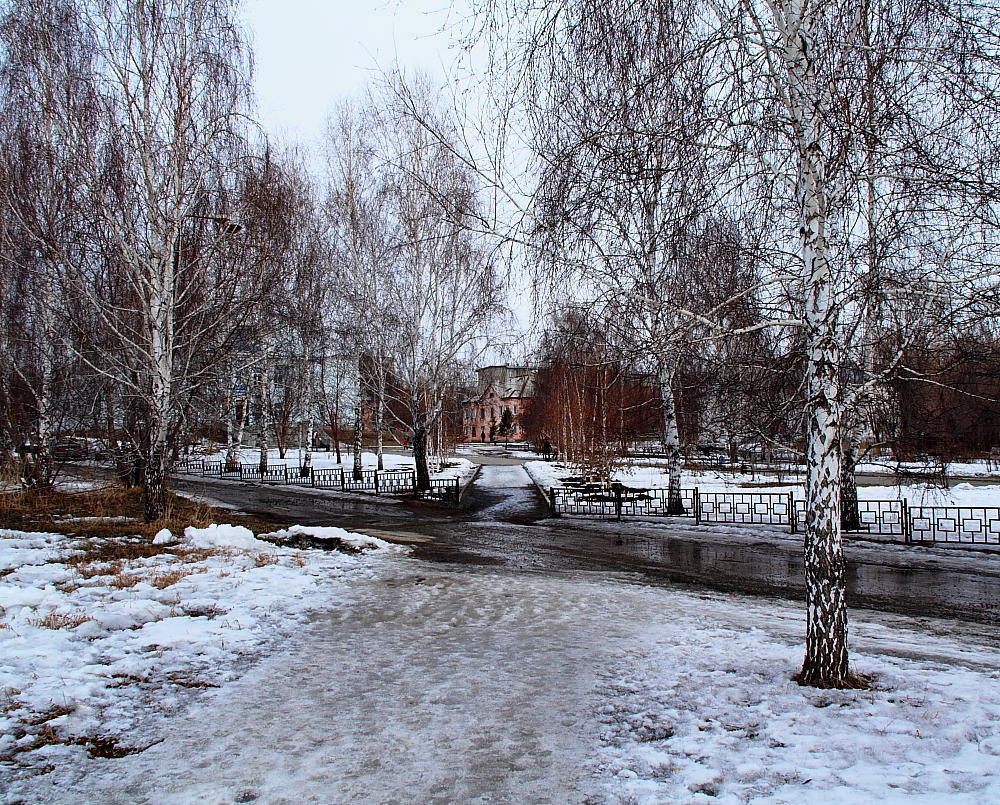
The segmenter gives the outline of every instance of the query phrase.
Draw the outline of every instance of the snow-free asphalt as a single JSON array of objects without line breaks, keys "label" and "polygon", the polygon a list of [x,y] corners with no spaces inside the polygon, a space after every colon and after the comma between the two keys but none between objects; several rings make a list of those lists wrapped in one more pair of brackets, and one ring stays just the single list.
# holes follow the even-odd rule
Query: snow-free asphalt
[{"label": "snow-free asphalt", "polygon": [[[335,525],[412,545],[416,556],[429,561],[534,570],[635,572],[645,581],[682,583],[721,590],[801,599],[804,595],[801,537],[779,527],[757,526],[705,527],[683,519],[666,522],[617,522],[550,516],[546,505],[518,461],[483,457],[481,473],[466,495],[460,511],[356,495],[340,497],[324,493],[186,477],[176,480],[176,488],[274,520],[275,524]],[[846,547],[848,592],[851,605],[922,615],[949,617],[1000,623],[1000,555],[980,550],[949,547],[917,547],[852,541]]]}]

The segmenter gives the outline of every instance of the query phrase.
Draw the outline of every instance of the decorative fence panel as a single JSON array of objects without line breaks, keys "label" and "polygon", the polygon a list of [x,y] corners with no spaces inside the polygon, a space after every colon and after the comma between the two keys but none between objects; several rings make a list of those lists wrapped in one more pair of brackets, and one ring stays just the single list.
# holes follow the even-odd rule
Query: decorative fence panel
[{"label": "decorative fence panel", "polygon": [[287,480],[284,482],[289,485],[308,486],[313,486],[313,473],[315,472],[312,467],[295,465],[293,466],[287,466]]},{"label": "decorative fence panel", "polygon": [[269,465],[262,471],[259,464],[243,464],[241,467],[241,479],[245,481],[264,483],[280,484],[284,484],[288,483],[288,468],[286,464],[273,465]]},{"label": "decorative fence panel", "polygon": [[616,517],[615,496],[610,488],[598,485],[588,485],[581,487],[553,487],[550,491],[550,505],[554,514],[567,514]]},{"label": "decorative fence panel", "polygon": [[182,459],[175,464],[175,471],[188,474],[204,474],[205,468],[205,461],[197,459]]},{"label": "decorative fence panel", "polygon": [[349,491],[376,491],[378,488],[377,480],[378,470],[361,470],[361,478],[355,478],[352,470],[344,470],[343,475],[343,489]]},{"label": "decorative fence panel", "polygon": [[460,498],[460,482],[458,478],[448,478],[444,479],[430,479],[430,488],[425,490],[418,490],[417,495],[420,499],[451,503],[458,503]]},{"label": "decorative fence panel", "polygon": [[909,516],[909,542],[931,542],[985,544],[1000,544],[1000,507],[957,507],[935,506],[910,506],[908,510]]},{"label": "decorative fence panel", "polygon": [[851,524],[850,528],[845,527],[845,531],[852,533],[863,533],[878,535],[905,537],[907,532],[907,506],[904,500],[859,500],[857,503],[858,511],[856,524]]},{"label": "decorative fence panel", "polygon": [[555,487],[550,490],[550,505],[555,514],[567,514],[614,517],[631,516],[668,516],[672,515],[695,516],[697,503],[697,491],[686,487],[679,491],[680,511],[670,512],[669,490],[665,488],[638,488],[615,484],[608,486],[589,484],[577,487]]},{"label": "decorative fence panel", "polygon": [[696,490],[683,488],[679,490],[680,511],[670,511],[669,489],[661,488],[650,488],[650,489],[623,487],[621,491],[621,516],[666,516],[670,515],[695,516],[697,501],[697,495]]},{"label": "decorative fence panel", "polygon": [[760,493],[756,492],[734,493],[703,492],[698,494],[698,507],[697,514],[699,522],[768,524],[777,525],[794,525],[793,500],[789,494],[779,493]]},{"label": "decorative fence panel", "polygon": [[232,463],[218,462],[218,477],[225,479],[241,479],[241,465],[237,463]]},{"label": "decorative fence panel", "polygon": [[312,473],[313,486],[317,488],[326,489],[343,489],[343,470],[339,468],[327,468],[325,469],[314,469]]},{"label": "decorative fence panel", "polygon": [[411,470],[387,470],[377,474],[378,490],[381,493],[393,494],[412,493],[415,483],[415,471]]},{"label": "decorative fence panel", "polygon": [[[847,534],[863,534],[907,538],[909,523],[907,504],[902,500],[858,500],[857,518],[855,523],[849,523],[846,517],[842,519],[842,531]],[[795,526],[793,531],[804,531],[806,527],[806,502],[802,500],[795,500]]]}]

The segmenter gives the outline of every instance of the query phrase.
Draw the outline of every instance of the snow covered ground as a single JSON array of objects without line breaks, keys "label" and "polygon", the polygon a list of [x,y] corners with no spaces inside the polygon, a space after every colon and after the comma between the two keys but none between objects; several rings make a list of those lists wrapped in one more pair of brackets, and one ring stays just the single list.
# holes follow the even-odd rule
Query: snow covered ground
[{"label": "snow covered ground", "polygon": [[[23,685],[41,705],[46,691],[75,708],[55,726],[80,727],[88,714],[101,713],[131,747],[151,744],[147,750],[116,759],[92,758],[78,746],[37,749],[30,775],[4,765],[10,801],[142,803],[319,802],[568,802],[615,803],[716,802],[992,802],[1000,798],[1000,674],[996,667],[996,628],[855,612],[851,642],[857,669],[878,676],[875,690],[840,692],[800,688],[789,679],[801,660],[802,608],[785,602],[634,584],[627,576],[591,573],[558,574],[433,565],[401,556],[307,557],[293,552],[262,568],[251,567],[252,546],[221,563],[245,578],[239,586],[212,569],[211,604],[229,615],[193,618],[189,642],[155,621],[123,634],[80,639],[69,629],[39,645],[38,679],[26,665],[3,683]],[[204,694],[162,683],[147,694],[141,682],[106,685],[108,660],[133,674],[161,678],[172,666],[221,686]],[[54,573],[55,565],[22,563],[60,548],[51,538],[21,535],[5,551],[7,559],[23,566],[14,579],[26,588],[29,575]],[[243,631],[253,647],[270,633],[272,654],[245,672],[226,658]],[[135,703],[140,700],[159,715],[138,720]],[[123,650],[124,642],[156,647],[152,652]],[[79,599],[76,605],[95,614],[100,609]],[[151,590],[141,599],[160,604]]]},{"label": "snow covered ground", "polygon": [[[1000,463],[980,460],[979,461],[951,462],[946,463],[946,469],[949,476],[958,477],[962,476],[973,477],[996,477],[1000,480]],[[898,470],[914,472],[927,471],[929,465],[916,462],[898,462],[887,458],[887,460],[875,460],[858,465],[858,472],[889,473],[894,473]]]},{"label": "snow covered ground", "polygon": [[333,529],[361,553],[320,553],[278,548],[255,538],[247,528],[222,525],[189,529],[178,538],[163,530],[151,546],[142,540],[119,551],[129,557],[104,561],[108,546],[54,534],[0,531],[0,778],[77,765],[91,752],[114,754],[147,745],[158,739],[148,711],[169,715],[189,701],[192,690],[213,688],[239,677],[249,663],[294,634],[317,608],[334,607],[347,583],[377,575],[384,558],[404,550],[376,540]]},{"label": "snow covered ground", "polygon": [[[460,478],[464,484],[475,473],[476,465],[467,459],[459,457],[450,457],[440,471],[430,473],[435,478]],[[311,465],[314,469],[343,468],[349,471],[353,466],[353,455],[348,451],[342,453],[342,461],[338,464],[335,452],[327,452],[323,450],[312,450],[311,455]],[[285,459],[280,458],[277,449],[270,449],[268,453],[268,461],[271,466],[283,464],[293,467],[301,466],[303,452],[297,448],[287,449]],[[412,456],[385,452],[383,456],[383,465],[386,470],[403,469],[414,469],[414,461]],[[243,448],[240,452],[240,463],[257,464],[259,460],[259,450],[251,448]],[[227,453],[222,450],[192,456],[192,458],[201,458],[207,461],[224,461]],[[375,469],[377,465],[377,454],[365,451],[362,455],[363,469]]]},{"label": "snow covered ground", "polygon": [[[888,500],[905,499],[910,505],[941,506],[1000,506],[1000,483],[977,486],[961,481],[946,490],[924,483],[900,485],[890,484],[858,487],[859,500]],[[710,470],[699,472],[683,471],[681,484],[683,488],[697,488],[703,492],[725,492],[750,491],[774,493],[795,493],[798,498],[804,497],[804,488],[800,483],[771,484],[761,487],[761,477],[735,472]],[[663,464],[645,461],[614,472],[615,479],[629,486],[642,487],[666,487],[669,481]],[[559,485],[563,479],[578,474],[574,467],[558,462],[532,461],[524,464],[527,473],[543,488]]]}]

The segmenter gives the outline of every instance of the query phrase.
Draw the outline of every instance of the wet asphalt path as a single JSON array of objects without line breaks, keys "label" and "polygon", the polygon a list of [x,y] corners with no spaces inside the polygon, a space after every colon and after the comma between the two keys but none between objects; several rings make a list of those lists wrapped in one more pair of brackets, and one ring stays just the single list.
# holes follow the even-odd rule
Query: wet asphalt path
[{"label": "wet asphalt path", "polygon": [[[486,463],[458,510],[358,495],[343,498],[319,492],[189,478],[177,479],[176,488],[231,505],[279,524],[335,525],[411,545],[417,557],[431,561],[474,566],[498,566],[527,570],[631,572],[651,583],[671,582],[729,591],[803,599],[804,591],[801,539],[781,528],[759,527],[706,528],[681,519],[667,523],[614,522],[575,518],[550,518],[547,506],[517,462]],[[1000,558],[967,550],[937,550],[848,544],[846,551],[849,600],[852,605],[900,612],[1000,623]]]}]

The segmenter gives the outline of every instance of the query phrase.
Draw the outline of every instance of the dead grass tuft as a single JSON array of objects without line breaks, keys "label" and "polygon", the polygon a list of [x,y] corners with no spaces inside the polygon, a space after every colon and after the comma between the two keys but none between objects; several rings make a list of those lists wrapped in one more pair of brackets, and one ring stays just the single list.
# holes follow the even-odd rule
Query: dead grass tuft
[{"label": "dead grass tuft", "polygon": [[112,675],[112,681],[108,683],[107,688],[116,688],[123,687],[127,685],[147,683],[150,679],[131,674],[118,673]]},{"label": "dead grass tuft", "polygon": [[221,549],[209,548],[183,547],[179,547],[174,551],[177,557],[186,561],[193,562],[204,561],[213,557],[229,555],[227,551]]},{"label": "dead grass tuft", "polygon": [[83,613],[62,613],[54,610],[39,618],[29,619],[29,623],[33,626],[42,628],[53,629],[74,628],[86,622],[94,619]]},{"label": "dead grass tuft", "polygon": [[131,573],[123,572],[118,572],[111,576],[107,585],[121,589],[126,589],[134,586],[142,580],[140,576]]},{"label": "dead grass tuft", "polygon": [[170,672],[164,677],[171,683],[180,687],[203,689],[220,687],[218,684],[207,681],[183,672]]},{"label": "dead grass tuft", "polygon": [[279,563],[276,555],[269,553],[261,552],[253,555],[253,560],[256,567],[262,567]]},{"label": "dead grass tuft", "polygon": [[175,569],[154,574],[147,579],[148,583],[154,587],[161,590],[173,585],[182,579],[192,574],[193,571],[188,569]]},{"label": "dead grass tuft", "polygon": [[40,726],[54,719],[74,712],[74,707],[66,705],[54,705],[44,711],[30,714],[19,719],[21,723],[30,726]]}]

